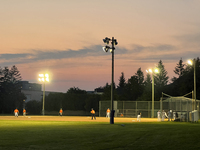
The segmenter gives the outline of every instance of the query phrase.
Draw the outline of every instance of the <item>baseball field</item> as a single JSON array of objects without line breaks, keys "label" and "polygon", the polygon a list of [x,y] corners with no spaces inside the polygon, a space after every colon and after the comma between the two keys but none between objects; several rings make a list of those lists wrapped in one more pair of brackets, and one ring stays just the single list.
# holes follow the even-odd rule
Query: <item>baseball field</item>
[{"label": "baseball field", "polygon": [[102,150],[107,149],[111,150],[114,149],[119,150],[146,149],[144,150],[165,149],[179,149],[183,150],[190,149],[200,149],[200,123],[178,122],[167,122],[167,119],[163,122],[158,122],[157,119],[145,118],[141,118],[141,122],[137,122],[137,118],[115,118],[115,124],[110,124],[108,118],[102,117],[97,117],[96,120],[91,120],[90,116],[86,117],[56,116],[27,116],[25,117],[21,116],[17,117],[11,116],[0,116],[0,150],[36,150],[34,149],[48,150],[66,149],[71,150]]}]

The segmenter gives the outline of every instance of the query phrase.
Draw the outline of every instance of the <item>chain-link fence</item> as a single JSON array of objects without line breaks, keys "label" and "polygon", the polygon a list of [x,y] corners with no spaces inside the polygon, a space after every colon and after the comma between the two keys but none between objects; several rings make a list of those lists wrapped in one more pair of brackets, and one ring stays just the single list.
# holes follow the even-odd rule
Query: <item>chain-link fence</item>
[{"label": "chain-link fence", "polygon": [[[180,117],[183,116],[184,119],[188,120],[189,116],[189,112],[193,111],[194,109],[194,100],[192,99],[187,98],[183,97],[172,97],[162,101],[162,100],[154,102],[154,117],[157,117],[157,113],[160,109],[160,111],[165,110],[163,111],[167,112],[170,110],[174,111],[172,112],[177,112]],[[138,113],[141,113],[143,118],[151,118],[152,114],[152,102],[150,101],[114,101],[113,109],[115,110],[115,117],[119,117],[122,113],[124,117],[137,117]],[[111,102],[109,101],[99,101],[99,116],[102,117],[106,116],[106,112],[107,108],[110,108],[111,104]],[[198,112],[199,112],[199,108],[200,102],[198,99],[196,102]]]},{"label": "chain-link fence", "polygon": [[[172,110],[173,112],[177,112],[179,117],[182,121],[189,121],[189,113],[193,111],[194,109],[195,111],[195,103],[194,99],[192,99],[184,97],[171,97],[164,100],[160,102],[161,106],[161,110]],[[199,107],[200,101],[198,100],[196,100],[196,106],[198,113],[199,111]]]},{"label": "chain-link fence", "polygon": [[[135,117],[140,113],[143,115],[141,116],[145,118],[149,118],[151,117],[152,109],[152,102],[150,101],[114,101],[113,109],[115,110],[115,117],[119,117],[122,113],[124,117]],[[106,116],[106,112],[107,108],[110,108],[111,104],[111,102],[109,101],[100,101],[99,104],[99,116],[102,117]],[[157,111],[160,110],[160,103],[161,102],[158,101],[154,102],[154,117],[156,117]]]}]

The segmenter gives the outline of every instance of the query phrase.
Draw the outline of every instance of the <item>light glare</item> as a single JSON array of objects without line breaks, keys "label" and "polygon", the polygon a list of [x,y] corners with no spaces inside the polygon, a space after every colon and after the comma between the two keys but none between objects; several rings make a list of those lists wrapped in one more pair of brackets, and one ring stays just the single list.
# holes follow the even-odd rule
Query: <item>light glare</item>
[{"label": "light glare", "polygon": [[39,74],[39,77],[44,77],[44,74]]},{"label": "light glare", "polygon": [[159,72],[157,68],[153,71],[156,73],[158,73]]},{"label": "light glare", "polygon": [[191,65],[193,64],[192,60],[188,60],[188,64]]}]

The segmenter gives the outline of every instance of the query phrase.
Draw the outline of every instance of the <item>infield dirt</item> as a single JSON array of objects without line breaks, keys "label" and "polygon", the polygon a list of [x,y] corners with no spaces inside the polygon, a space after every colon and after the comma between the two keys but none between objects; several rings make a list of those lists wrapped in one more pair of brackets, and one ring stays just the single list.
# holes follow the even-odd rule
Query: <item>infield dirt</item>
[{"label": "infield dirt", "polygon": [[[0,120],[27,120],[32,121],[30,120],[37,121],[78,121],[95,122],[110,122],[110,120],[109,118],[101,117],[96,117],[96,120],[93,119],[92,121],[91,116],[60,116],[21,116],[17,117],[11,116],[0,116]],[[114,120],[114,122],[137,122],[137,118],[129,118],[115,117]],[[156,118],[141,118],[141,122],[158,122],[158,119]],[[167,121],[167,119],[164,120]]]}]

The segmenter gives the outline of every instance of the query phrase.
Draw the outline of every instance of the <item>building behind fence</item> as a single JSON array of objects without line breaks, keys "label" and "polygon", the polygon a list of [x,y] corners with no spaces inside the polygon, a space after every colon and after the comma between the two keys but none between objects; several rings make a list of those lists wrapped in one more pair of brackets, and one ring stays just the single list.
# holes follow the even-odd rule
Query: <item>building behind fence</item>
[{"label": "building behind fence", "polygon": [[[152,102],[150,101],[114,101],[113,109],[115,110],[115,117],[119,117],[122,113],[124,117],[131,117],[135,118],[138,114],[139,113],[141,113],[143,118],[151,118],[152,110]],[[190,112],[194,110],[194,100],[189,98],[183,97],[171,97],[164,100],[156,101],[154,103],[154,117],[157,117],[157,112],[163,110],[166,112],[167,112],[170,110],[178,112],[179,115],[185,115],[184,117],[188,120],[189,114],[188,116],[189,112]],[[111,102],[109,101],[99,101],[99,116],[102,117],[106,116],[106,112],[107,108],[110,108]],[[198,99],[197,101],[197,109],[199,112],[199,106],[200,102]]]}]

